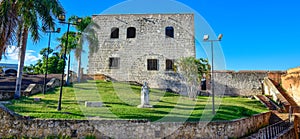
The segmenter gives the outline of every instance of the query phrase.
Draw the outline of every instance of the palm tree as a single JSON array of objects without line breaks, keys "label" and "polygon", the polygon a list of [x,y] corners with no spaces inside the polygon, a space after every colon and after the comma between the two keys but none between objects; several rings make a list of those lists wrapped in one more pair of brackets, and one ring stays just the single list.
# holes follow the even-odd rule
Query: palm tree
[{"label": "palm tree", "polygon": [[[65,49],[65,45],[67,40],[68,42],[67,47],[68,47],[67,49],[68,59],[67,57],[68,61],[68,67],[67,71],[69,71],[70,66],[71,54],[70,54],[72,50],[73,50],[78,46],[79,36],[76,32],[70,31],[69,30],[68,37],[68,41],[67,39],[67,33],[64,33],[62,37],[57,39],[60,43],[60,44],[56,47],[61,49],[61,53],[62,55]],[[69,75],[67,74],[66,84],[68,85],[69,83]],[[63,56],[62,56],[65,60],[66,58],[66,54]]]},{"label": "palm tree", "polygon": [[17,4],[16,0],[2,0],[0,3],[0,61],[2,58],[2,56],[5,56],[5,52],[7,47],[10,45],[14,44],[15,40],[16,41],[18,21],[19,21],[18,16],[18,12],[20,5]]},{"label": "palm tree", "polygon": [[[78,26],[74,27],[79,31],[78,36],[80,38],[78,42],[78,44],[75,50],[75,57],[78,62],[77,81],[78,82],[80,82],[82,72],[81,69],[81,55],[84,51],[83,50],[83,46],[85,43],[89,46],[90,52],[95,52],[98,46],[98,41],[97,34],[95,30],[95,28],[99,29],[99,26],[93,22],[91,17],[87,16],[89,17],[86,17],[82,18],[81,22],[76,25]],[[69,20],[76,21],[76,16],[72,16]]]},{"label": "palm tree", "polygon": [[[28,36],[29,32],[31,35],[31,39],[36,43],[40,38],[39,31],[41,30],[41,26],[48,28],[54,28],[55,23],[54,22],[54,17],[58,18],[57,17],[64,12],[64,10],[58,0],[5,0],[1,2],[0,18],[1,22],[0,24],[1,32],[1,36],[0,40],[4,40],[0,46],[1,50],[0,51],[2,55],[5,50],[6,46],[11,43],[16,42],[17,46],[19,46],[19,57],[18,70],[16,82],[15,98],[19,98],[21,95],[21,85],[23,69],[27,43]],[[5,8],[5,6],[9,7],[3,10],[2,8]]]}]

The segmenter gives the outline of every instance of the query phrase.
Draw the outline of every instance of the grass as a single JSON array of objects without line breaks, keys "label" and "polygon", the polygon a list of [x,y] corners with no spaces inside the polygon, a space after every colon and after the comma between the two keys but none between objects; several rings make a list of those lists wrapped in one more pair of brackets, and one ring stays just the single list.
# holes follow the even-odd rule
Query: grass
[{"label": "grass", "polygon": [[[236,97],[228,97],[220,98],[216,97],[216,108],[218,108],[215,116],[212,115],[211,106],[211,98],[202,96],[200,96],[195,100],[172,93],[152,89],[150,92],[150,103],[154,108],[136,108],[140,103],[140,86],[133,86],[122,83],[116,83],[100,81],[90,81],[86,83],[75,84],[69,87],[64,87],[62,101],[62,110],[57,112],[57,104],[59,96],[59,91],[58,89],[48,92],[44,95],[40,94],[29,97],[24,97],[19,100],[11,100],[12,104],[5,105],[10,109],[22,115],[34,118],[74,119],[87,119],[91,118],[102,119],[147,119],[151,121],[193,121],[228,120],[237,119],[268,111],[267,108],[258,101],[246,98]],[[104,107],[85,107],[85,101],[100,101],[104,103]],[[41,98],[41,101],[35,103],[34,98]]]}]

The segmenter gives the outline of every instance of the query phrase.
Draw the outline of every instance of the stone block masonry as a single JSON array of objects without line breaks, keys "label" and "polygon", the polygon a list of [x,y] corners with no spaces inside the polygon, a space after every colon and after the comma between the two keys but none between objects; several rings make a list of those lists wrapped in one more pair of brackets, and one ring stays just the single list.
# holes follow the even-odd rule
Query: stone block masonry
[{"label": "stone block masonry", "polygon": [[151,88],[163,88],[160,82],[168,80],[166,74],[172,72],[171,66],[174,62],[174,60],[184,57],[195,57],[194,23],[194,14],[123,14],[119,15],[93,15],[93,21],[101,27],[97,31],[98,39],[99,43],[97,52],[89,52],[88,66],[88,74],[103,74],[119,81],[136,81],[140,83],[147,82]]},{"label": "stone block masonry", "polygon": [[[235,96],[246,96],[261,95],[263,92],[263,82],[264,78],[268,77],[273,79],[276,80],[280,80],[280,76],[273,76],[276,75],[280,75],[284,73],[285,72],[279,71],[229,71],[215,71],[214,77],[215,83],[215,91],[216,95]],[[210,82],[209,80],[208,83]]]},{"label": "stone block masonry", "polygon": [[93,135],[97,138],[105,138],[109,137],[114,138],[182,138],[216,138],[220,139],[231,138],[238,138],[254,132],[263,127],[269,124],[271,112],[264,113],[247,118],[240,119],[232,121],[216,122],[184,122],[186,123],[178,122],[150,122],[146,120],[52,120],[30,119],[27,120],[15,114],[0,104],[0,138],[15,136],[20,138],[23,137],[39,137],[56,136],[60,135],[78,138],[81,138],[89,135]]}]

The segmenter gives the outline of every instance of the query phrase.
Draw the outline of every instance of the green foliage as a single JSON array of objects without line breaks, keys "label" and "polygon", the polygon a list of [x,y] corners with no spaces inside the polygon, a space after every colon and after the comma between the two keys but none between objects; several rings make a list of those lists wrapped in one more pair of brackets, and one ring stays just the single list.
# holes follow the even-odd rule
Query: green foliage
[{"label": "green foliage", "polygon": [[[40,52],[39,54],[43,56],[44,57],[46,57],[48,52],[48,48],[43,48]],[[49,54],[47,55],[50,55],[53,51],[53,49],[49,48]]]},{"label": "green foliage", "polygon": [[58,40],[60,44],[56,47],[59,48],[60,48],[61,52],[59,53],[63,54],[65,49],[65,45],[68,38],[68,45],[67,43],[68,48],[67,49],[67,53],[70,54],[70,52],[76,48],[78,44],[79,38],[80,37],[76,32],[70,31],[69,30],[68,37],[67,39],[67,33],[64,33],[63,36],[57,39]]},{"label": "green foliage", "polygon": [[209,65],[208,60],[203,58],[197,59],[193,57],[182,57],[184,58],[180,58],[177,62],[176,60],[175,67],[175,71],[182,70],[180,71],[188,77],[194,77],[193,73],[194,74],[197,73],[197,81],[200,81],[203,76],[204,75],[208,76],[210,73],[211,66]]},{"label": "green foliage", "polygon": [[[41,56],[42,54],[43,56],[43,58],[38,60],[36,64],[32,65],[32,64],[28,66],[24,66],[23,70],[25,73],[34,74],[44,74],[46,70],[46,62],[47,48],[45,48],[40,51]],[[51,53],[53,52],[53,49],[49,49],[49,54],[53,53],[52,54],[48,59],[48,68],[47,72],[50,74],[56,74],[61,73],[61,72],[63,68],[63,62],[64,62],[62,58],[60,58],[59,54],[57,52]]]},{"label": "green foliage", "polygon": [[[206,113],[211,113],[211,103],[208,97],[198,96],[196,101],[194,101],[189,98],[170,93],[157,90],[151,88],[150,95],[150,103],[155,108],[145,109],[136,108],[140,103],[140,86],[131,86],[127,84],[98,81],[100,82],[91,81],[86,83],[76,84],[72,87],[64,87],[62,101],[62,111],[58,112],[57,109],[57,102],[59,94],[59,89],[48,92],[44,95],[40,94],[29,97],[25,97],[18,100],[11,100],[12,104],[5,105],[10,109],[22,115],[37,118],[73,119],[85,119],[85,116],[94,117],[98,117],[102,119],[147,119],[151,121],[157,121],[164,117],[168,117],[162,121],[179,121],[183,119],[187,119],[187,121],[199,121],[201,116]],[[268,111],[259,101],[246,98],[236,97],[225,97],[223,98],[219,98],[222,102],[213,120],[230,120],[249,116],[255,114]],[[104,107],[95,108],[93,107],[85,107],[85,101],[100,101],[104,103]],[[41,98],[41,102],[34,102],[34,98]],[[204,111],[205,107],[209,108]]]},{"label": "green foliage", "polygon": [[197,59],[193,57],[183,57],[176,61],[175,66],[176,71],[181,75],[182,79],[183,83],[184,82],[188,89],[187,92],[190,98],[196,98],[197,94],[197,87],[199,84],[202,77],[202,76],[207,75],[209,74],[210,68],[209,64],[207,59],[202,59],[204,58]]}]

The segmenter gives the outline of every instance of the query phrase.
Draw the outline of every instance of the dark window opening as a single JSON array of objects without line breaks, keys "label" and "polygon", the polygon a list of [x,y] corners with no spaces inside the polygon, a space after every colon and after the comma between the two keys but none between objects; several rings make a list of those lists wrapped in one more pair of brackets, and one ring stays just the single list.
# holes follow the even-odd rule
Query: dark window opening
[{"label": "dark window opening", "polygon": [[172,27],[166,27],[165,31],[167,39],[168,38],[174,38],[174,28]]},{"label": "dark window opening", "polygon": [[112,69],[118,69],[119,67],[120,62],[120,58],[109,58],[109,68]]},{"label": "dark window opening", "polygon": [[127,28],[127,38],[135,38],[136,36],[136,28],[132,27],[128,27],[130,28]]},{"label": "dark window opening", "polygon": [[201,90],[206,90],[206,78],[204,76],[201,80]]},{"label": "dark window opening", "polygon": [[174,70],[174,60],[168,59],[166,61],[166,70],[169,71]]},{"label": "dark window opening", "polygon": [[147,62],[147,70],[158,70],[158,60],[156,59],[148,59]]},{"label": "dark window opening", "polygon": [[119,38],[119,28],[114,27],[114,28],[111,29],[111,38]]}]

